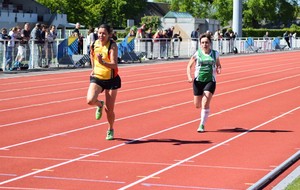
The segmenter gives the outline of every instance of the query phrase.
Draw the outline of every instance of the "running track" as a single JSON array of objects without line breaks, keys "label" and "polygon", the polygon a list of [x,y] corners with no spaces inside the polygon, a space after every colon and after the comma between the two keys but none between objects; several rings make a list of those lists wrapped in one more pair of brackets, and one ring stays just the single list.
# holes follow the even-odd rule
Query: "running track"
[{"label": "running track", "polygon": [[220,57],[223,68],[222,74],[218,76],[217,89],[211,105],[211,114],[206,125],[207,132],[202,134],[196,132],[199,122],[200,110],[194,109],[191,84],[187,83],[186,70],[187,61],[167,62],[159,64],[153,64],[129,66],[120,66],[120,73],[122,80],[122,87],[118,94],[116,106],[115,141],[105,141],[105,135],[107,128],[106,114],[99,122],[94,119],[95,108],[87,106],[85,98],[89,81],[89,70],[58,72],[50,73],[46,72],[0,79],[0,189],[110,189],[246,189],[256,182],[300,149],[300,131],[299,127],[300,115],[300,52],[290,52],[229,57]]}]

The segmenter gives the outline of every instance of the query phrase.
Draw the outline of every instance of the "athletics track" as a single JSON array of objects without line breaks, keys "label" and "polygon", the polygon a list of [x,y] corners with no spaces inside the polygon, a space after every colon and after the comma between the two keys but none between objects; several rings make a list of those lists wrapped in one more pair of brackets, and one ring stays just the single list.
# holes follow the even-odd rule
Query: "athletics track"
[{"label": "athletics track", "polygon": [[[161,189],[247,189],[300,149],[300,131],[299,127],[300,115],[300,53],[296,51],[265,54],[260,54],[220,58],[223,67],[222,74],[218,76],[217,90],[211,105],[211,114],[206,125],[207,132],[200,134],[196,132],[199,122],[200,110],[194,109],[191,84],[187,82],[186,71],[187,61],[170,61],[154,64],[134,64],[134,66],[120,66],[120,73],[122,80],[122,87],[119,91],[116,104],[115,141],[105,141],[107,125],[105,112],[100,122],[94,119],[95,108],[89,107],[85,100],[89,79],[90,70],[86,69],[60,72],[45,72],[31,73],[23,77],[9,75],[0,79],[0,189],[18,189],[22,190],[41,189]],[[284,173],[264,189],[270,189],[288,174]],[[299,165],[299,160],[290,170]]]}]

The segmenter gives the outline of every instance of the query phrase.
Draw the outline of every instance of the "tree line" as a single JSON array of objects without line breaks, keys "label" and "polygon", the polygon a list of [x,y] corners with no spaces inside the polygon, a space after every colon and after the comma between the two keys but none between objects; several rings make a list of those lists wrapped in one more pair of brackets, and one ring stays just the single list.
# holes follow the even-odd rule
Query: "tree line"
[{"label": "tree line", "polygon": [[[145,16],[141,14],[146,10],[147,0],[65,0],[36,0],[50,9],[53,12],[67,14],[68,18],[68,21],[74,23],[79,22],[87,26],[97,26],[102,23],[108,23],[117,28],[125,28],[127,24],[127,19],[131,19]],[[288,27],[295,22],[300,15],[300,9],[298,0],[243,0],[243,28],[259,28],[263,27],[270,28],[281,28]],[[170,10],[173,11],[188,12],[197,18],[211,18],[219,20],[221,22],[221,26],[229,26],[232,19],[233,5],[233,0],[155,0],[155,2],[162,2],[170,4]]]}]

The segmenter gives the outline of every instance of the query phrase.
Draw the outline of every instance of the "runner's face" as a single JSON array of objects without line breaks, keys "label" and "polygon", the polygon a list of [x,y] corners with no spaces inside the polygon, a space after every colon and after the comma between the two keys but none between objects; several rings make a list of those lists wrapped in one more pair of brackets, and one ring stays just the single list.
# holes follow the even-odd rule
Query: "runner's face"
[{"label": "runner's face", "polygon": [[210,49],[210,42],[208,38],[206,37],[205,37],[201,39],[200,44],[201,42],[201,48],[203,49],[207,49],[205,50]]},{"label": "runner's face", "polygon": [[99,28],[98,33],[98,39],[103,42],[108,41],[109,37],[108,31],[104,28]]}]

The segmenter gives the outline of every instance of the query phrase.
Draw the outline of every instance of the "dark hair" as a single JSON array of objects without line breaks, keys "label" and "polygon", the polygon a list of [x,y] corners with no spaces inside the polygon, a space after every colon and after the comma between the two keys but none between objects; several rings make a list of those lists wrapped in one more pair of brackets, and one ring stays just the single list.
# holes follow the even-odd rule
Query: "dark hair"
[{"label": "dark hair", "polygon": [[204,38],[208,38],[209,42],[212,43],[211,36],[210,34],[204,33],[205,34],[201,34],[199,40],[201,43],[201,39]]},{"label": "dark hair", "polygon": [[106,29],[109,34],[113,33],[112,32],[112,29],[109,25],[105,24],[101,24],[99,27],[99,29],[102,28]]}]

